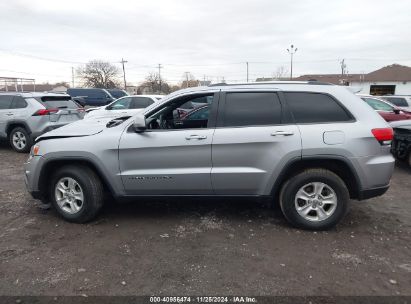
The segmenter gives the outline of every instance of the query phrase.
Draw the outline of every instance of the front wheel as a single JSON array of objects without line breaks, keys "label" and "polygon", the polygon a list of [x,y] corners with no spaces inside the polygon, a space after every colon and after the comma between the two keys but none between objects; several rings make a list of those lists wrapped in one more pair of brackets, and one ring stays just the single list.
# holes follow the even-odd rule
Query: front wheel
[{"label": "front wheel", "polygon": [[66,166],[57,170],[56,174],[53,176],[49,195],[53,206],[59,214],[61,216],[67,221],[79,223],[84,223],[94,219],[101,208],[103,203],[103,187],[99,178],[94,171],[87,167],[83,166]]},{"label": "front wheel", "polygon": [[348,210],[349,194],[347,187],[341,178],[329,170],[321,169],[308,169],[290,178],[284,185],[280,194],[280,205],[283,213],[287,220],[293,225],[299,228],[311,230],[323,230],[328,229],[334,226],[344,217]]}]

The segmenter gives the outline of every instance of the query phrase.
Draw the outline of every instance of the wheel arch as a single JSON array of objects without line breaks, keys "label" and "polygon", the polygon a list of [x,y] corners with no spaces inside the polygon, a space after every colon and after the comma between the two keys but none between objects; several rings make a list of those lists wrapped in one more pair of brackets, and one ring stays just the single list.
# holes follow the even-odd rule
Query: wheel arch
[{"label": "wheel arch", "polygon": [[53,173],[54,172],[61,167],[69,165],[74,166],[83,166],[93,170],[101,180],[104,189],[114,196],[115,194],[114,188],[112,184],[108,180],[99,166],[95,164],[92,160],[85,158],[73,157],[75,158],[52,159],[44,163],[39,174],[38,187],[42,197],[48,201],[48,183]]},{"label": "wheel arch", "polygon": [[335,156],[315,156],[311,157],[305,157],[292,160],[284,166],[284,167],[273,186],[271,194],[274,198],[278,198],[281,189],[285,182],[291,177],[307,169],[318,168],[329,170],[339,176],[344,182],[349,190],[350,198],[357,199],[360,197],[361,185],[360,179],[352,165],[346,158]]},{"label": "wheel arch", "polygon": [[32,132],[30,128],[26,122],[22,120],[12,120],[8,122],[7,122],[5,130],[6,130],[7,137],[9,137],[12,130],[17,127],[22,127],[29,133],[27,134],[31,134]]}]

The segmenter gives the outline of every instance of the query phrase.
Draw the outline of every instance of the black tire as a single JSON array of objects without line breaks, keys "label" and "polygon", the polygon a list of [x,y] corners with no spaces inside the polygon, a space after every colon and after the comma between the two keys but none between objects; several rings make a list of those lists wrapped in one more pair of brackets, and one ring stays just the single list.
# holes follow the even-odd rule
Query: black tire
[{"label": "black tire", "polygon": [[[32,145],[32,141],[30,136],[24,127],[15,127],[10,133],[9,135],[9,139],[11,147],[17,152],[22,153],[26,153],[30,151]],[[20,141],[16,142],[14,139],[17,134],[21,135],[25,138],[20,138]],[[23,144],[24,141],[24,146]]]},{"label": "black tire", "polygon": [[[81,223],[85,223],[94,219],[103,205],[104,196],[103,187],[100,179],[94,171],[85,166],[70,166],[61,167],[53,176],[49,196],[54,209],[58,212],[61,217],[70,222]],[[84,198],[79,211],[73,214],[68,213],[61,208],[57,202],[55,193],[57,184],[62,178],[71,178],[80,185]]]},{"label": "black tire", "polygon": [[[279,200],[281,209],[286,219],[295,227],[310,230],[326,230],[331,228],[341,221],[348,211],[349,199],[350,198],[348,189],[342,179],[331,171],[323,169],[308,169],[290,178],[282,187]],[[335,209],[329,216],[329,217],[322,220],[315,221],[307,219],[298,213],[296,205],[296,195],[299,190],[306,185],[315,182],[323,183],[330,187],[335,193],[337,201]],[[314,209],[314,215],[316,212]]]}]

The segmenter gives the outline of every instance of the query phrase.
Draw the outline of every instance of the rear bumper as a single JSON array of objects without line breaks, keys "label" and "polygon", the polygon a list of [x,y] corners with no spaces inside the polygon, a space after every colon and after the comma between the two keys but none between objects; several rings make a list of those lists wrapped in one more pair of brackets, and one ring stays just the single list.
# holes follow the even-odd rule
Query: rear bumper
[{"label": "rear bumper", "polygon": [[379,196],[380,196],[386,193],[389,188],[389,185],[386,185],[386,186],[375,188],[363,190],[360,191],[358,199],[360,200],[364,200]]}]

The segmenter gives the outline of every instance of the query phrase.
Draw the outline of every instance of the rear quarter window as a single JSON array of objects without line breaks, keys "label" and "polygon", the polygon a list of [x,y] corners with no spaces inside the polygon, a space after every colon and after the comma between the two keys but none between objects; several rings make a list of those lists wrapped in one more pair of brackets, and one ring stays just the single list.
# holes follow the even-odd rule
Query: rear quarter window
[{"label": "rear quarter window", "polygon": [[337,122],[351,121],[353,118],[351,114],[331,96],[321,93],[297,92],[286,92],[284,94],[287,102],[297,123],[314,123]]}]

